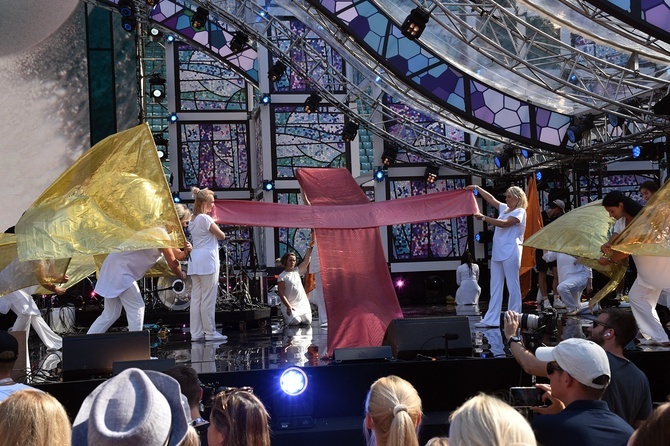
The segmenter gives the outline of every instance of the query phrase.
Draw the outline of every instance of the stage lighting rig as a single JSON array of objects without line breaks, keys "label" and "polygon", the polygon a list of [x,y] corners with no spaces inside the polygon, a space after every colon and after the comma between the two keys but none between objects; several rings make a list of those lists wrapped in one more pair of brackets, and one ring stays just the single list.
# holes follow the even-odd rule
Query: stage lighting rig
[{"label": "stage lighting rig", "polygon": [[393,164],[396,160],[397,159],[398,151],[399,151],[397,146],[390,146],[387,148],[385,148],[381,158],[382,164],[385,166],[389,166]]},{"label": "stage lighting rig", "polygon": [[268,78],[271,82],[275,82],[279,80],[285,73],[287,68],[285,64],[280,61],[276,61],[273,65],[268,72]]},{"label": "stage lighting rig", "polygon": [[585,133],[594,128],[593,116],[587,115],[578,120],[572,125],[567,129],[567,135],[568,139],[571,143],[575,143],[581,140],[585,135]]},{"label": "stage lighting rig", "polygon": [[269,192],[275,189],[275,185],[274,180],[263,180],[263,190]]},{"label": "stage lighting rig", "polygon": [[318,107],[322,99],[320,95],[316,93],[312,93],[307,99],[304,104],[304,111],[309,114],[313,113],[318,111]]},{"label": "stage lighting rig", "polygon": [[423,32],[430,17],[429,12],[421,8],[418,7],[412,10],[401,26],[401,31],[404,36],[410,40],[414,40],[419,38]]},{"label": "stage lighting rig", "polygon": [[514,153],[514,149],[510,146],[505,146],[502,153],[499,153],[494,156],[494,162],[496,167],[500,169],[507,167],[510,160]]},{"label": "stage lighting rig", "polygon": [[426,169],[424,175],[424,176],[426,183],[430,184],[434,184],[439,174],[439,167],[434,165],[429,165]]},{"label": "stage lighting rig", "polygon": [[376,182],[382,182],[387,176],[387,172],[382,166],[378,166],[374,174],[374,178]]},{"label": "stage lighting rig", "polygon": [[344,125],[342,133],[342,137],[345,142],[350,142],[356,138],[358,131],[359,125],[351,120]]},{"label": "stage lighting rig", "polygon": [[209,11],[202,7],[198,7],[191,19],[191,26],[195,29],[200,29],[204,28],[209,16]]},{"label": "stage lighting rig", "polygon": [[165,97],[165,88],[166,80],[158,73],[154,73],[149,77],[150,93],[151,98],[157,103],[161,103]]},{"label": "stage lighting rig", "polygon": [[245,49],[248,43],[249,39],[248,35],[241,31],[237,31],[233,36],[229,44],[230,50],[234,53],[240,52]]}]

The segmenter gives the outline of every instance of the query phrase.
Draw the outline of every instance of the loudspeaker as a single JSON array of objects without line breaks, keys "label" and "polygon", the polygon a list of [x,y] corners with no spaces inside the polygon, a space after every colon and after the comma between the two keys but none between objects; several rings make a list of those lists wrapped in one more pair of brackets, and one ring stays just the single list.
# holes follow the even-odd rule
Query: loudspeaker
[{"label": "loudspeaker", "polygon": [[394,357],[398,359],[413,359],[419,354],[430,356],[472,356],[473,347],[469,321],[467,316],[456,316],[452,317],[436,317],[403,319],[393,319],[387,329],[382,344],[390,346]]},{"label": "loudspeaker", "polygon": [[333,360],[335,363],[350,362],[360,362],[381,361],[388,360],[393,358],[392,350],[390,346],[381,346],[377,347],[368,347],[346,348],[336,348],[333,352]]}]

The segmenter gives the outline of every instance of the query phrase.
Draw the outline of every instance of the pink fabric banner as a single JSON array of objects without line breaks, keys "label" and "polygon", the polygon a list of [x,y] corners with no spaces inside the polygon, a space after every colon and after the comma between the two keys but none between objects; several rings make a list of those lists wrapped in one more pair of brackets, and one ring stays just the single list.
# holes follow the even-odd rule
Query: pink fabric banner
[{"label": "pink fabric banner", "polygon": [[328,315],[328,352],[332,353],[335,348],[380,346],[390,320],[403,317],[395,292],[386,260],[378,226],[450,219],[476,213],[478,209],[473,193],[467,190],[456,190],[388,201],[371,203],[347,169],[304,169],[297,170],[297,179],[311,206],[290,205],[228,200],[215,202],[215,220],[220,224],[280,227],[316,228],[317,245],[321,267],[324,298]]}]

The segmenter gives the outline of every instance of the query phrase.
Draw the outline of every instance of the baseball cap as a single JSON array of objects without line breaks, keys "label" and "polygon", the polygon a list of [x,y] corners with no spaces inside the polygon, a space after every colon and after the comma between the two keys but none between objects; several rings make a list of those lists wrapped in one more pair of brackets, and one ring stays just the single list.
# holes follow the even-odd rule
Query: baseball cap
[{"label": "baseball cap", "polygon": [[579,382],[589,387],[597,389],[604,389],[609,383],[611,375],[608,358],[606,353],[602,347],[592,341],[579,338],[570,338],[561,342],[555,347],[539,347],[536,351],[536,357],[540,360],[546,362],[555,361],[562,369],[568,373]]},{"label": "baseball cap", "polygon": [[0,353],[9,352],[13,352],[13,357],[0,359],[0,362],[10,362],[14,361],[18,358],[19,350],[18,342],[15,337],[8,332],[3,330],[4,331],[0,331]]},{"label": "baseball cap", "polygon": [[550,204],[550,207],[557,207],[561,209],[561,210],[565,212],[565,202],[559,199],[555,199],[557,200],[553,200]]}]

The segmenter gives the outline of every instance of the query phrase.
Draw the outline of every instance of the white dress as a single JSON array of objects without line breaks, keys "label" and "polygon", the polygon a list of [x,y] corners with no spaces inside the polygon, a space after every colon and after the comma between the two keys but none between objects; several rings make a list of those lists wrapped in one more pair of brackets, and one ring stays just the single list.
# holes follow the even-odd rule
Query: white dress
[{"label": "white dress", "polygon": [[311,324],[312,318],[311,309],[307,295],[304,289],[298,269],[297,268],[291,271],[283,271],[278,278],[278,282],[284,282],[284,295],[293,309],[292,314],[288,316],[286,306],[281,304],[281,309],[284,319],[285,325]]},{"label": "white dress", "polygon": [[479,266],[473,262],[471,269],[467,263],[463,263],[456,269],[456,282],[459,287],[456,292],[456,305],[477,305],[481,291],[479,284],[478,286],[479,272]]}]

